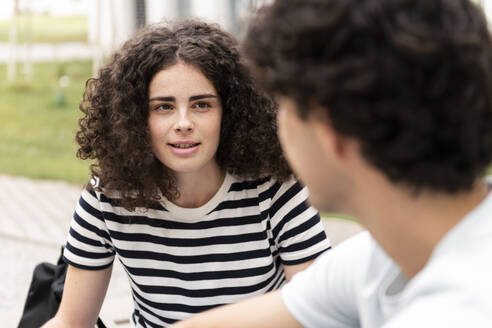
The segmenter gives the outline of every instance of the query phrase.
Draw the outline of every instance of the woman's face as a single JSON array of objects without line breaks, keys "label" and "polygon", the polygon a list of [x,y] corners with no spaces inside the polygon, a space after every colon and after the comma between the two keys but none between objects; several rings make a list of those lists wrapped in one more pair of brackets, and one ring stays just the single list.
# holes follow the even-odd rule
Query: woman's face
[{"label": "woman's face", "polygon": [[151,136],[151,140],[154,154],[164,165],[176,173],[179,177],[180,173],[206,173],[218,168],[215,157],[219,142],[222,112],[221,102],[213,84],[196,67],[183,63],[178,63],[157,73],[150,82],[149,89],[149,115],[148,122]]}]

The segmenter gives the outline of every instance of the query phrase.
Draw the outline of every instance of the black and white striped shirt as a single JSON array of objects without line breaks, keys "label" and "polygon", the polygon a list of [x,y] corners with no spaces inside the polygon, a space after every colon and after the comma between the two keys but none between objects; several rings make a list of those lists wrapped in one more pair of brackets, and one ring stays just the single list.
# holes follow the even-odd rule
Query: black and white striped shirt
[{"label": "black and white striped shirt", "polygon": [[110,266],[116,254],[129,276],[135,308],[132,318],[136,327],[161,327],[216,306],[235,302],[245,298],[279,288],[286,281],[282,265],[295,265],[311,260],[330,247],[317,211],[306,203],[308,191],[295,181],[280,183],[272,179],[246,180],[227,174],[222,186],[211,200],[199,208],[181,208],[166,200],[162,201],[159,207],[131,212],[115,204],[115,197],[93,190],[84,190],[75,211],[64,254],[65,261],[78,268],[96,270]]}]

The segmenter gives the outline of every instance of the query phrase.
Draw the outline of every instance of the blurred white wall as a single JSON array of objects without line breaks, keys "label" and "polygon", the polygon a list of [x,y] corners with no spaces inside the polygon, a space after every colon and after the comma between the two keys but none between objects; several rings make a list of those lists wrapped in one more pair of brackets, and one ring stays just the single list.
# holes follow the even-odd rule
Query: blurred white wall
[{"label": "blurred white wall", "polygon": [[10,19],[11,15],[12,17],[13,9],[13,1],[11,0],[3,0],[5,1],[0,1],[0,18],[1,20]]},{"label": "blurred white wall", "polygon": [[224,29],[231,30],[232,26],[232,20],[233,18],[231,14],[230,0],[191,0],[191,14],[196,17],[201,18],[207,21],[217,23],[221,25]]},{"label": "blurred white wall", "polygon": [[181,18],[183,7],[186,7],[187,12],[187,16],[198,17],[210,22],[219,23],[224,29],[230,29],[232,25],[232,19],[230,9],[231,1],[242,2],[235,0],[169,0],[146,0],[146,15],[147,23],[153,23],[165,20],[171,20]]},{"label": "blurred white wall", "polygon": [[178,17],[179,10],[177,1],[173,0],[146,0],[146,13],[147,23],[152,23],[160,21],[165,18],[166,19],[174,19]]},{"label": "blurred white wall", "polygon": [[113,50],[128,38],[136,30],[136,22],[134,17],[135,5],[135,0],[84,0],[89,2],[88,19],[88,41],[91,43],[97,43],[101,44],[106,52]]},{"label": "blurred white wall", "polygon": [[[103,47],[105,53],[112,51],[120,45],[136,30],[135,9],[135,0],[78,0],[81,1],[89,1],[88,20],[89,29],[88,38],[90,43],[100,43]],[[203,18],[207,21],[220,24],[224,28],[230,30],[233,24],[232,16],[230,8],[231,1],[242,2],[234,0],[192,0],[188,1],[178,0],[145,0],[145,7],[146,23],[153,23],[165,20],[170,20],[179,18],[183,15]]]}]

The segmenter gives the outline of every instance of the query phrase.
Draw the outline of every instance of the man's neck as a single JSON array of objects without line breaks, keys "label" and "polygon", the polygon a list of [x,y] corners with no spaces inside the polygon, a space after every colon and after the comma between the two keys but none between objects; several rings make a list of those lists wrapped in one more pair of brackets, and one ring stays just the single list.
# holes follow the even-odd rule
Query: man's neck
[{"label": "man's neck", "polygon": [[443,236],[457,224],[460,220],[474,209],[486,196],[488,191],[484,184],[478,183],[469,191],[455,194],[432,194],[424,192],[416,196],[409,191],[396,187],[383,179],[359,187],[367,189],[358,191],[357,208],[354,213],[387,253],[391,257],[398,263],[407,277],[412,278],[425,266],[433,251]]}]

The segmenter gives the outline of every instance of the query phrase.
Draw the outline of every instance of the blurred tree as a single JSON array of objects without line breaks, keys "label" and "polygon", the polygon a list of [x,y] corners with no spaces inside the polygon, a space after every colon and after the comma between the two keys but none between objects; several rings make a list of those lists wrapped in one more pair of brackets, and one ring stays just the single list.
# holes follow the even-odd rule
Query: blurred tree
[{"label": "blurred tree", "polygon": [[10,51],[8,65],[8,81],[14,81],[17,76],[17,54],[18,32],[18,26],[19,4],[19,0],[14,0],[13,3],[14,8],[9,29],[9,45]]},{"label": "blurred tree", "polygon": [[[26,22],[25,23],[26,40],[25,44],[26,50],[25,54],[26,54],[23,65],[23,70],[24,76],[27,81],[32,81],[33,74],[32,61],[32,53],[33,49],[32,44],[32,12],[28,4],[25,14]],[[31,0],[24,0],[28,2],[31,2]]]},{"label": "blurred tree", "polygon": [[97,0],[97,6],[95,24],[96,25],[95,32],[95,36],[93,42],[93,48],[92,73],[92,77],[96,77],[100,66],[101,66],[103,59],[103,47],[101,43],[101,34],[102,12],[102,0]]},{"label": "blurred tree", "polygon": [[32,61],[32,13],[30,9],[30,0],[24,0],[24,9],[22,14],[19,8],[19,0],[13,0],[13,12],[10,25],[9,26],[9,51],[10,49],[8,65],[8,81],[12,82],[17,79],[18,72],[17,67],[19,56],[19,22],[21,14],[23,19],[24,24],[23,24],[25,35],[25,39],[24,43],[25,49],[25,55],[23,59],[23,69],[24,79],[27,81],[31,81],[33,76]]}]

